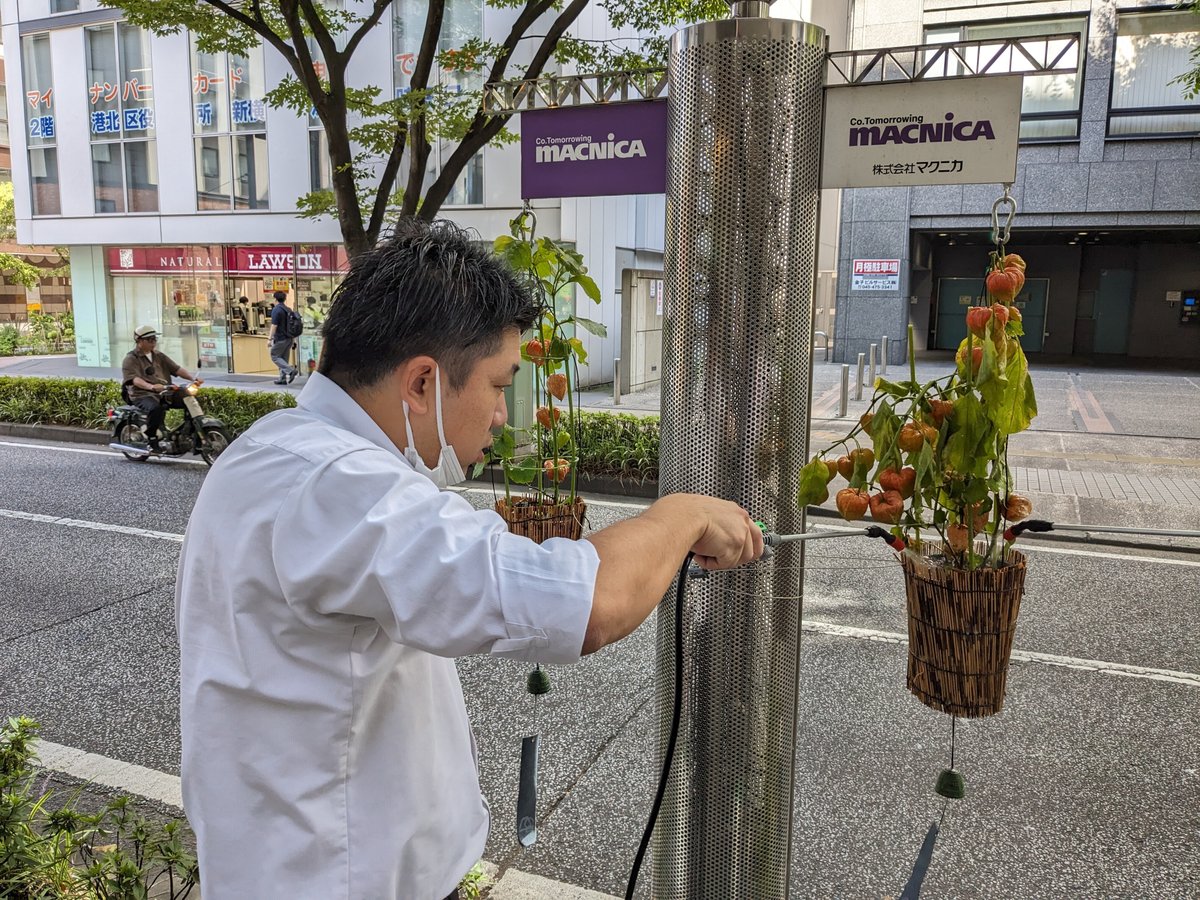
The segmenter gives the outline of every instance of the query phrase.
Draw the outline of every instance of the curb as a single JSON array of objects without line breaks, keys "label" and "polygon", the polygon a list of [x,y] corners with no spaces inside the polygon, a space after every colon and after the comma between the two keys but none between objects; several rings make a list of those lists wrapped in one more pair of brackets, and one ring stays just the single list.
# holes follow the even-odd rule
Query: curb
[{"label": "curb", "polygon": [[106,445],[110,442],[111,437],[107,431],[67,426],[0,422],[0,435],[54,441]]}]

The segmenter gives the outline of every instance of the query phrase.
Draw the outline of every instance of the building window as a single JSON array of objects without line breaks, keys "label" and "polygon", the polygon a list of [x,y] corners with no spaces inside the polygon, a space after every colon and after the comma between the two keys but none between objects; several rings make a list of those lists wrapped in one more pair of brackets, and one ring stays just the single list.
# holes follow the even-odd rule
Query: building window
[{"label": "building window", "polygon": [[[408,92],[420,47],[428,5],[417,0],[398,0],[393,7],[394,92],[397,98]],[[447,0],[439,41],[439,53],[461,47],[468,39],[481,37],[483,31],[483,0]],[[464,167],[446,199],[445,205],[483,205],[483,152],[479,151]],[[477,92],[482,88],[484,73],[480,70],[467,72],[446,70],[436,66],[430,78],[431,86],[437,84],[447,93]],[[427,189],[457,146],[455,141],[435,140],[432,147],[423,189]]]},{"label": "building window", "polygon": [[193,37],[191,47],[191,61],[197,202],[197,210],[264,210],[269,208],[264,61],[261,46],[256,47],[246,56],[222,53],[207,53],[199,50]]},{"label": "building window", "polygon": [[61,215],[60,192],[56,141],[57,129],[54,109],[53,84],[49,35],[44,33],[22,36],[22,58],[26,104],[25,108],[33,215]]},{"label": "building window", "polygon": [[1188,99],[1184,96],[1184,86],[1171,81],[1192,67],[1191,49],[1200,45],[1200,18],[1190,12],[1120,13],[1116,40],[1108,130],[1110,136],[1200,135],[1200,97]]},{"label": "building window", "polygon": [[[1028,75],[1024,78],[1020,133],[1020,140],[1061,140],[1078,138],[1079,132],[1083,72],[1079,71]],[[1062,57],[1061,64],[1080,66],[1080,49],[1085,46],[1087,18],[1073,17],[1029,22],[1006,22],[932,28],[927,30],[925,40],[928,44],[1075,33],[1079,35],[1078,43]],[[1009,49],[988,68],[992,74],[1029,72],[1032,66],[1019,52]],[[979,49],[965,48],[962,54],[967,63],[973,67],[987,61],[995,51],[984,48],[982,60]],[[945,60],[930,75],[936,77],[957,75],[961,69],[951,60]],[[1046,57],[1053,60],[1069,44],[1065,41],[1050,41]]]},{"label": "building window", "polygon": [[77,11],[79,8],[79,0],[51,0],[50,5],[50,13],[55,14],[60,13]]},{"label": "building window", "polygon": [[[6,102],[0,102],[0,146],[7,148],[11,146],[9,131],[8,111]],[[6,96],[6,84],[0,81],[0,97]],[[0,71],[0,78],[4,74]],[[0,56],[2,56],[2,51],[0,51]]]},{"label": "building window", "polygon": [[150,35],[139,27],[119,23],[84,28],[94,202],[96,213],[156,212],[158,208],[158,182],[150,43]]}]

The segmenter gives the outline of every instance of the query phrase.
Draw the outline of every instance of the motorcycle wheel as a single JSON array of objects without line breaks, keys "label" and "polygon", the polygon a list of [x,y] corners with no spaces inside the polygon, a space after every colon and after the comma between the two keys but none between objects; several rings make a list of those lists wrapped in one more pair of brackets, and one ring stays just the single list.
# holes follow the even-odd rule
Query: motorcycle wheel
[{"label": "motorcycle wheel", "polygon": [[150,448],[141,431],[137,426],[131,423],[126,423],[121,427],[116,436],[116,442],[136,447],[144,447],[148,455],[138,455],[123,451],[123,455],[129,460],[139,462],[145,462],[148,458]]},{"label": "motorcycle wheel", "polygon": [[206,463],[211,466],[215,460],[229,445],[230,439],[226,431],[222,428],[210,425],[203,428],[201,432],[200,454]]}]

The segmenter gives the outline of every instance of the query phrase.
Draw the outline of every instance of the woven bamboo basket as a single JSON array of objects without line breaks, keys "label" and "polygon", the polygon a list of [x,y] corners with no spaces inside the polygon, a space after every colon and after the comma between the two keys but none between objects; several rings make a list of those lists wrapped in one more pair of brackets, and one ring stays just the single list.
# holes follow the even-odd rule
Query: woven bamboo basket
[{"label": "woven bamboo basket", "polygon": [[527,537],[539,543],[554,537],[562,537],[577,540],[581,537],[587,504],[577,496],[573,504],[564,501],[558,504],[550,504],[528,498],[498,499],[495,504],[496,511],[508,524],[510,532]]},{"label": "woven bamboo basket", "polygon": [[901,554],[906,583],[909,644],[907,687],[922,703],[936,710],[966,718],[986,717],[1002,711],[1009,661],[1024,586],[1026,559],[1021,553],[1006,547],[1002,567],[967,570],[941,565],[943,546],[938,543],[925,544],[922,556],[911,551]]}]

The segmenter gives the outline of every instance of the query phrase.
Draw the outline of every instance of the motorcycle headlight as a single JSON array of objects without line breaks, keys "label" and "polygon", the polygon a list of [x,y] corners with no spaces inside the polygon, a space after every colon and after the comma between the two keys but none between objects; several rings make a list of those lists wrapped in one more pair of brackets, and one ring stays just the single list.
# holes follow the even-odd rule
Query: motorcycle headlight
[{"label": "motorcycle headlight", "polygon": [[198,390],[198,386],[194,384],[189,384],[186,389],[188,394],[193,395],[197,394]]}]

